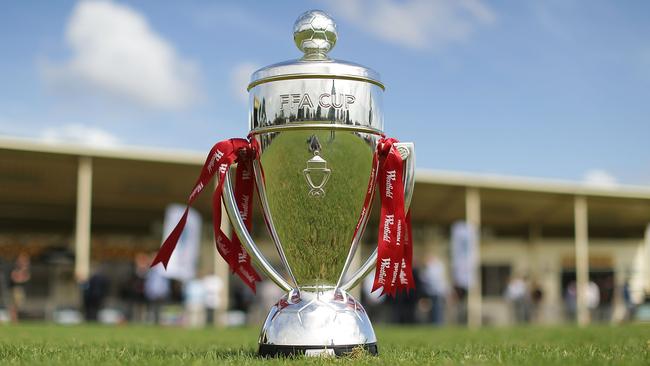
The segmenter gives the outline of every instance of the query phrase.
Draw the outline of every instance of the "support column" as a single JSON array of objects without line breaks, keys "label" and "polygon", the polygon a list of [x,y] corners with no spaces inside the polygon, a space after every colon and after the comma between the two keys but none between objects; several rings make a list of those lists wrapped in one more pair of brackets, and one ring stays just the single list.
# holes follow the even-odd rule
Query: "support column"
[{"label": "support column", "polygon": [[644,289],[646,293],[650,293],[650,222],[646,227],[644,235],[644,251],[645,259],[643,262],[645,265],[644,272],[644,276],[645,282],[643,283]]},{"label": "support column", "polygon": [[529,225],[528,250],[528,255],[527,262],[528,272],[533,280],[539,280],[540,274],[540,270],[541,266],[539,260],[540,243],[542,238],[542,232],[541,227],[538,223],[534,223]]},{"label": "support column", "polygon": [[467,304],[468,306],[468,326],[471,328],[477,328],[481,326],[482,320],[482,305],[480,265],[481,261],[480,250],[481,228],[481,208],[480,193],[477,188],[468,187],[466,190],[465,201],[466,199],[466,218],[467,222],[474,230],[476,245],[473,261],[471,268],[472,284],[468,290]]},{"label": "support column", "polygon": [[587,296],[589,277],[588,231],[588,209],[586,196],[576,196],[574,199],[574,224],[575,232],[576,288],[577,292],[576,297],[576,309],[577,321],[580,326],[585,326],[589,324],[590,320],[589,310],[587,306]]},{"label": "support column", "polygon": [[[220,278],[222,282],[222,287],[220,295],[220,300],[218,309],[215,309],[214,319],[215,321],[215,325],[222,326],[227,326],[227,314],[229,306],[229,299],[230,271],[228,265],[218,252],[215,245],[213,250],[214,256],[214,274]],[[232,232],[231,225],[227,214],[223,214],[221,218],[221,229],[226,235],[230,236]],[[225,208],[221,202],[221,206],[222,214],[226,212]]]},{"label": "support column", "polygon": [[545,265],[540,254],[540,245],[542,234],[541,226],[538,222],[529,223],[528,232],[528,238],[526,260],[526,271],[529,275],[529,291],[531,296],[535,286],[541,287],[545,296],[542,297],[542,301],[536,305],[536,309],[531,309],[531,322],[538,324],[543,322],[545,310],[545,301],[549,297],[544,280],[547,276],[542,275],[542,269]]},{"label": "support column", "polygon": [[75,277],[78,282],[84,282],[89,278],[90,270],[90,250],[91,228],[92,190],[92,158],[83,156],[79,158],[78,166],[77,189],[76,212],[75,237]]}]

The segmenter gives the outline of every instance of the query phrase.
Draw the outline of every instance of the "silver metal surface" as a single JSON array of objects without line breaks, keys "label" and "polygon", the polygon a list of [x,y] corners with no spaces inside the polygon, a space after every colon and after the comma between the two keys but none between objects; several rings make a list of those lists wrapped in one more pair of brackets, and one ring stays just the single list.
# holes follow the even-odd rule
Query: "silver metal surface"
[{"label": "silver metal surface", "polygon": [[238,209],[232,188],[230,174],[226,174],[224,181],[223,203],[234,230],[235,234],[240,240],[242,244],[253,260],[256,265],[260,269],[275,283],[282,289],[290,292],[293,288],[273,267],[266,259],[253,240],[245,226]]},{"label": "silver metal surface", "polygon": [[271,310],[263,326],[258,343],[263,344],[301,346],[323,346],[358,345],[376,342],[376,338],[370,321],[362,305],[348,293],[341,291],[336,292],[331,288],[315,288],[302,290],[300,298],[290,293],[284,296]]},{"label": "silver metal surface", "polygon": [[280,258],[282,264],[289,275],[293,285],[294,291],[299,292],[298,284],[289,265],[283,250],[272,220],[268,206],[268,202],[266,198],[266,193],[264,187],[262,170],[260,169],[258,160],[254,160],[253,163],[254,174],[259,197],[263,197],[259,200],[261,201],[265,222]]},{"label": "silver metal surface", "polygon": [[336,25],[332,18],[325,12],[318,10],[312,10],[304,13],[295,21],[293,33],[296,46],[305,53],[304,60],[318,60],[327,59],[327,53],[335,46],[337,38],[337,32]]},{"label": "silver metal surface", "polygon": [[[322,285],[335,286],[344,266],[353,238],[356,225],[361,213],[371,172],[373,156],[379,135],[333,130],[289,130],[280,132],[254,135],[260,150],[258,164],[254,166],[258,175],[263,176],[260,198],[268,208],[267,214],[277,235],[277,244],[283,251],[299,287]],[[317,141],[319,154],[327,163],[329,175],[325,188],[326,194],[320,197],[313,196],[304,176],[305,163],[314,157],[314,141]]]},{"label": "silver metal surface", "polygon": [[330,77],[290,80],[279,80],[258,85],[251,89],[249,96],[252,108],[249,117],[249,124],[250,130],[260,133],[266,129],[293,126],[317,125],[344,126],[354,129],[367,129],[378,132],[383,131],[383,90],[376,85],[361,81],[340,79]]},{"label": "silver metal surface", "polygon": [[320,10],[312,10],[301,15],[294,24],[294,41],[300,50],[304,52],[303,58],[286,61],[265,67],[253,73],[248,89],[264,83],[295,79],[302,80],[311,78],[328,79],[345,79],[374,84],[382,89],[384,88],[378,73],[361,65],[345,61],[331,59],[326,55],[334,46],[338,38],[335,23],[330,16]]},{"label": "silver metal surface", "polygon": [[[410,206],[413,194],[415,181],[415,149],[413,143],[399,143],[397,144],[400,154],[405,161],[404,174],[404,188],[405,208],[408,212]],[[359,267],[359,269],[342,285],[336,287],[346,291],[347,291],[353,288],[361,282],[365,276],[369,274],[374,269],[377,258],[377,251],[376,247],[370,257]],[[354,255],[353,251],[356,251],[356,246],[354,246],[350,249],[352,254],[347,257],[350,262]],[[346,274],[342,274],[342,279]],[[349,265],[346,266],[346,270],[349,266]]]},{"label": "silver metal surface", "polygon": [[[372,204],[374,199],[375,191],[374,189],[369,192],[370,196],[369,202],[369,207],[361,212],[359,222],[359,227],[355,235],[352,240],[348,254],[345,261],[343,269],[341,272],[335,288],[337,290],[341,289],[341,286],[346,277],[357,251],[359,244],[367,225],[372,209]],[[378,167],[374,167],[376,176]]]},{"label": "silver metal surface", "polygon": [[277,132],[292,130],[333,130],[357,132],[367,133],[381,135],[382,131],[371,128],[359,126],[341,125],[342,124],[323,123],[311,122],[304,124],[294,124],[280,125],[258,128],[249,132],[254,135],[259,134]]}]

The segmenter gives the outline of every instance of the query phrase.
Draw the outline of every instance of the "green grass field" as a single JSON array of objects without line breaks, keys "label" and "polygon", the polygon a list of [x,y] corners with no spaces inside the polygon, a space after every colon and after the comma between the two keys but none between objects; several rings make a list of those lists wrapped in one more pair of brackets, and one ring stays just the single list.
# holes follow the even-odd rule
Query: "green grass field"
[{"label": "green grass field", "polygon": [[384,364],[388,365],[437,364],[561,365],[650,365],[650,325],[632,325],[621,327],[595,326],[583,329],[573,327],[486,329],[475,331],[451,328],[438,329],[421,327],[377,327],[381,355],[375,357],[361,354],[339,359],[261,359],[256,356],[257,328],[189,330],[172,328],[140,327],[77,326],[67,327],[38,324],[24,324],[0,327],[0,364],[95,365],[111,364],[118,365],[204,365],[227,364],[238,365],[261,364]]}]

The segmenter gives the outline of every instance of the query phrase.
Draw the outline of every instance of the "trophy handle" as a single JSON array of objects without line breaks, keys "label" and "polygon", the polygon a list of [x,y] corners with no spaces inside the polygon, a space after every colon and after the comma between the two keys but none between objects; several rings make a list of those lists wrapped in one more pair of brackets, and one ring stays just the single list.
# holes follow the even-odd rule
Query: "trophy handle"
[{"label": "trophy handle", "polygon": [[268,261],[257,246],[249,233],[239,212],[232,187],[231,177],[229,173],[225,174],[224,183],[223,202],[228,216],[232,224],[235,233],[244,247],[251,257],[256,265],[276,284],[282,289],[288,292],[298,289],[290,285],[275,269]]},{"label": "trophy handle", "polygon": [[[409,142],[395,144],[401,156],[405,163],[403,177],[405,209],[407,212],[410,206],[414,189],[415,179],[415,153],[414,144]],[[363,230],[359,230],[357,237],[353,239],[353,244],[347,259],[345,267],[340,279],[337,287],[347,292],[361,282],[366,275],[374,269],[377,258],[377,248],[375,248],[372,254],[366,261],[345,283],[341,284],[343,278],[355,253],[358,246],[358,242]],[[367,221],[368,213],[362,223],[364,228]]]}]

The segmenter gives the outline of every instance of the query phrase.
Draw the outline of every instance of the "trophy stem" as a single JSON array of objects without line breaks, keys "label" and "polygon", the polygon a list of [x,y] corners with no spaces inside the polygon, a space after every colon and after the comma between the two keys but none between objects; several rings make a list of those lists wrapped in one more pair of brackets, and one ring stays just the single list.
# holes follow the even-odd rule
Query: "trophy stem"
[{"label": "trophy stem", "polygon": [[259,341],[259,355],[264,356],[281,356],[296,355],[319,356],[341,356],[363,350],[373,355],[377,354],[377,341],[370,321],[362,305],[348,293],[344,291],[335,291],[333,286],[306,286],[301,289],[300,295],[293,291],[285,295],[272,308],[263,326]]},{"label": "trophy stem", "polygon": [[253,160],[253,169],[257,187],[264,215],[264,219],[268,230],[271,235],[273,241],[281,261],[294,285],[294,289],[298,290],[298,283],[289,265],[277,233],[274,226],[272,216],[268,204],[262,170],[258,160]]},{"label": "trophy stem", "polygon": [[233,226],[234,231],[249,254],[258,267],[275,283],[282,289],[286,291],[290,291],[294,289],[272,266],[264,256],[261,251],[254,242],[243,221],[239,212],[234,196],[230,174],[225,174],[224,181],[223,202],[228,216]]},{"label": "trophy stem", "polygon": [[[358,229],[353,238],[343,269],[339,278],[336,285],[337,291],[341,286],[346,276],[358,248],[361,237],[363,234],[367,225],[372,204],[372,198],[374,195],[374,189],[371,193],[370,201],[371,203],[360,219],[360,224]],[[347,290],[348,288],[344,288]]]}]

